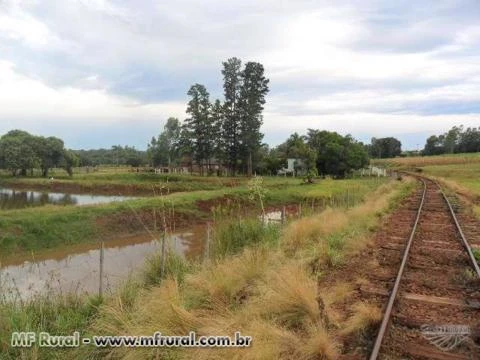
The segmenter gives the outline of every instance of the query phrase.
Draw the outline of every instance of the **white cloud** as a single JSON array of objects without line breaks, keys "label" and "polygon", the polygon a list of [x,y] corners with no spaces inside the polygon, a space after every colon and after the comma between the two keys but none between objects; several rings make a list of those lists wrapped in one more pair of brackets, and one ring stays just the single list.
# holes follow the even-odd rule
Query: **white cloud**
[{"label": "white cloud", "polygon": [[130,98],[112,95],[103,89],[83,89],[70,87],[52,88],[38,80],[27,77],[16,72],[13,64],[0,60],[0,108],[2,118],[34,118],[43,119],[48,118],[61,123],[73,119],[80,120],[82,125],[88,126],[103,125],[127,120],[139,122],[146,121],[157,121],[172,115],[180,116],[184,112],[185,106],[182,102],[168,102],[153,104],[142,104]]},{"label": "white cloud", "polygon": [[231,56],[262,62],[271,81],[265,116],[265,132],[281,130],[285,133],[313,127],[356,133],[370,132],[375,136],[428,131],[436,132],[461,122],[474,126],[480,112],[480,28],[477,23],[480,7],[476,0],[462,0],[421,3],[385,2],[373,0],[303,1],[288,2],[247,0],[226,2],[218,0],[198,1],[153,2],[145,0],[112,0],[28,1],[10,0],[0,12],[0,128],[6,119],[20,127],[33,119],[49,119],[53,123],[69,122],[82,126],[117,123],[158,123],[169,116],[185,117],[186,92],[189,84],[197,82],[207,83],[212,94],[221,93],[221,61]]}]

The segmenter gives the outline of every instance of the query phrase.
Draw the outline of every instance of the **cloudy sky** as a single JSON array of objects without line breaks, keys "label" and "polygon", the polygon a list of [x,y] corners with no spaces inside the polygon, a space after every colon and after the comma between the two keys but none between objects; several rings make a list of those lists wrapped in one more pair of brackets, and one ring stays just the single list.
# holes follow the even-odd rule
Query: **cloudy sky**
[{"label": "cloudy sky", "polygon": [[221,62],[231,56],[263,63],[271,83],[264,116],[265,142],[274,145],[280,143],[294,131],[302,133],[308,128],[334,130],[368,142],[371,137],[397,136],[407,148],[423,147],[427,134],[442,133],[454,125],[480,126],[480,0],[350,0],[323,1],[319,0],[202,0],[149,1],[141,0],[0,0],[0,135],[16,127],[38,134],[60,136],[70,148],[109,147],[114,144],[131,145],[144,149],[151,136],[158,134],[169,115],[184,118],[189,85],[197,82],[206,85],[213,98],[222,96]]}]

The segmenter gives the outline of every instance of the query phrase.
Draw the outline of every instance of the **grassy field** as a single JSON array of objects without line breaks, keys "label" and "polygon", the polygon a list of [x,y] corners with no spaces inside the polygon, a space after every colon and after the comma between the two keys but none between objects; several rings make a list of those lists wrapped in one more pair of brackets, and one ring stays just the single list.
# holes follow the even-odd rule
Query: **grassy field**
[{"label": "grassy field", "polygon": [[[218,205],[239,206],[253,210],[258,204],[253,200],[246,180],[242,180],[244,184],[233,187],[223,187],[213,190],[202,190],[173,193],[163,196],[140,198],[123,202],[91,206],[57,206],[51,205],[42,207],[3,211],[0,220],[0,259],[19,251],[33,251],[80,243],[107,240],[120,234],[136,233],[145,231],[145,226],[152,228],[155,221],[161,223],[162,217],[166,212],[169,224],[175,223],[177,227],[195,222],[202,222],[212,217],[211,209]],[[312,185],[304,185],[300,179],[282,178],[265,178],[263,185],[265,192],[265,207],[298,203],[322,205],[337,204],[355,204],[362,200],[366,194],[373,190],[386,180],[375,178],[336,180],[324,179]],[[195,178],[181,177],[178,181],[182,183],[196,183]],[[131,174],[114,175],[115,181],[123,177],[130,178]]]},{"label": "grassy field", "polygon": [[426,156],[410,157],[386,159],[372,159],[371,162],[374,165],[399,168],[409,168],[431,166],[454,165],[465,165],[467,166],[480,163],[480,153],[468,153],[466,154],[448,154],[436,156]]},{"label": "grassy field", "polygon": [[470,164],[440,165],[426,166],[422,168],[423,172],[428,175],[447,180],[449,182],[453,182],[462,187],[475,196],[480,197],[480,163],[472,163]]},{"label": "grassy field", "polygon": [[468,154],[454,154],[435,156],[416,157],[372,160],[375,165],[388,167],[394,169],[418,172],[434,178],[444,185],[450,191],[462,196],[472,208],[474,213],[480,218],[480,153],[470,153]]},{"label": "grassy field", "polygon": [[413,157],[386,159],[375,159],[371,161],[374,165],[389,167],[394,169],[410,171],[419,171],[425,175],[432,176],[444,182],[455,191],[473,199],[476,202],[480,197],[480,153],[471,153],[467,154],[452,154],[436,156]]},{"label": "grassy field", "polygon": [[[0,185],[31,189],[85,193],[113,195],[144,195],[151,196],[154,192],[167,194],[173,192],[187,191],[210,190],[220,189],[226,187],[233,187],[245,184],[246,178],[207,177],[178,175],[171,175],[148,173],[140,173],[117,170],[116,172],[112,171],[102,171],[90,173],[85,173],[75,174],[72,178],[64,174],[58,175],[52,174],[53,180],[40,177],[22,177],[16,178],[6,175],[0,177]],[[290,179],[283,179],[283,183],[288,183]]]},{"label": "grassy field", "polygon": [[[104,299],[61,296],[45,296],[26,303],[0,302],[0,351],[4,359],[102,359],[106,357],[128,359],[215,359],[234,358],[257,359],[336,359],[339,351],[338,343],[342,337],[360,332],[378,320],[379,310],[362,303],[358,303],[359,315],[350,317],[332,327],[328,322],[330,307],[347,293],[349,289],[327,289],[320,280],[325,272],[333,272],[365,247],[385,214],[392,210],[414,187],[414,183],[409,181],[380,182],[372,179],[338,181],[326,180],[311,186],[300,185],[274,190],[269,189],[265,198],[266,203],[287,199],[331,197],[335,194],[342,194],[332,208],[289,222],[283,227],[274,226],[266,227],[253,218],[229,219],[217,223],[210,259],[201,264],[169,256],[164,279],[160,277],[158,256],[152,256],[141,278],[129,280],[114,297]],[[167,334],[184,335],[193,330],[202,335],[230,335],[237,330],[254,337],[254,346],[246,349],[141,349],[113,348],[97,349],[87,346],[72,350],[55,350],[35,347],[21,350],[9,347],[10,333],[16,330],[68,334],[77,329],[82,335],[105,334],[152,334],[155,330]],[[362,195],[363,202],[349,203],[348,209],[342,201],[346,189]],[[169,195],[191,206],[193,198],[184,199],[182,194]],[[196,193],[187,195],[203,199],[202,195]]]}]

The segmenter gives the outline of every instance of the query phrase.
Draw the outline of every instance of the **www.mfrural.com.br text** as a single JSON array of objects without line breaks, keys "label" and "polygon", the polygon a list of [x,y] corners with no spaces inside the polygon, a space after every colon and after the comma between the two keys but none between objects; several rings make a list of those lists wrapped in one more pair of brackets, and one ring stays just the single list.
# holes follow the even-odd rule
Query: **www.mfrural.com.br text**
[{"label": "www.mfrural.com.br text", "polygon": [[13,332],[11,338],[11,347],[32,347],[32,346],[57,348],[67,348],[78,347],[82,345],[92,345],[98,347],[224,347],[250,347],[252,342],[252,337],[243,335],[239,332],[235,332],[232,336],[200,336],[192,331],[188,335],[178,336],[163,335],[160,331],[150,335],[145,335],[135,336],[131,335],[115,336],[95,336],[83,337],[78,331],[70,335],[53,335],[46,332]]}]

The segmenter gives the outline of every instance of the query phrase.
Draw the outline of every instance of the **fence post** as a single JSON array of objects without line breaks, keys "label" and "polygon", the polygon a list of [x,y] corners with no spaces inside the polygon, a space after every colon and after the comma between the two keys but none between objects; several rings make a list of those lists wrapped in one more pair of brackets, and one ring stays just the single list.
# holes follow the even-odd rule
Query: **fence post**
[{"label": "fence post", "polygon": [[302,215],[302,205],[300,202],[298,206],[298,212],[300,218]]},{"label": "fence post", "polygon": [[166,228],[164,228],[164,230],[162,234],[162,242],[161,247],[162,245],[161,252],[161,279],[163,279],[165,274],[166,253]]},{"label": "fence post", "polygon": [[284,224],[285,224],[286,220],[286,207],[284,206],[282,207],[281,216],[281,223]]},{"label": "fence post", "polygon": [[209,222],[207,222],[207,234],[205,247],[204,252],[204,262],[208,261],[210,257],[210,251],[211,233],[211,226]]},{"label": "fence post", "polygon": [[99,297],[102,297],[103,295],[103,282],[104,262],[104,242],[102,241],[100,245],[100,260],[99,279]]}]

